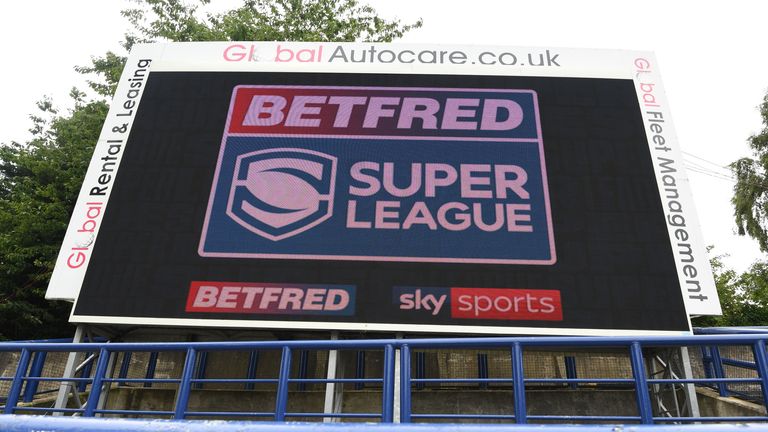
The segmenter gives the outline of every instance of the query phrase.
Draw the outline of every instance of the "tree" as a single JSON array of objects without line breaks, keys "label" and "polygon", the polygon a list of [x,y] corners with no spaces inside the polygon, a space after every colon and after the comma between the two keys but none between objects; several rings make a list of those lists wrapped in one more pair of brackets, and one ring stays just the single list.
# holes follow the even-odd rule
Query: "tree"
[{"label": "tree", "polygon": [[[126,59],[112,51],[93,59],[90,65],[75,69],[94,78],[88,83],[98,96],[90,98],[74,88],[71,94],[75,106],[66,113],[59,113],[49,99],[39,103],[40,114],[32,117],[32,140],[24,144],[12,143],[0,146],[0,339],[24,339],[72,335],[72,330],[67,321],[70,305],[65,302],[47,302],[44,294],[89,161],[108,110],[108,103],[102,99],[112,96]],[[139,0],[137,7],[122,12],[135,29],[121,44],[125,50],[138,42],[163,41],[203,41],[220,40],[367,41],[388,42],[421,25],[421,21],[406,25],[379,17],[375,10],[354,0],[245,0],[242,6],[222,13],[206,13],[202,10],[210,1],[203,0],[191,4],[178,0]]]},{"label": "tree", "polygon": [[33,139],[25,144],[13,143],[0,147],[0,283],[0,338],[19,339],[69,336],[72,332],[65,323],[71,305],[65,302],[46,302],[44,293],[92,151],[107,112],[107,105],[102,101],[84,101],[83,94],[73,89],[71,95],[74,101],[72,112],[60,116],[49,99],[39,103],[40,115],[33,117]]},{"label": "tree", "polygon": [[712,267],[716,285],[723,312],[722,316],[708,316],[696,318],[693,322],[695,326],[768,326],[768,261],[756,261],[747,271],[738,275],[734,270],[726,268],[722,261],[722,256],[714,256],[710,261]]},{"label": "tree", "polygon": [[763,124],[763,130],[747,139],[752,150],[754,158],[745,157],[731,164],[731,168],[735,174],[737,182],[734,188],[734,195],[732,199],[736,224],[740,235],[748,235],[758,241],[761,251],[768,253],[768,117],[768,93],[759,107]]},{"label": "tree", "polygon": [[[211,0],[199,0],[195,3],[187,3],[181,0],[139,0],[139,7],[124,10],[123,14],[134,27],[134,33],[127,34],[122,46],[128,50],[136,43],[171,41],[305,41],[346,42],[358,41],[377,42],[389,42],[422,25],[422,19],[410,24],[403,24],[398,20],[387,20],[379,17],[375,9],[367,5],[362,5],[356,0],[245,0],[242,6],[222,13],[203,12],[200,8],[209,4]],[[112,96],[126,59],[110,52],[103,57],[94,58],[90,66],[78,68],[82,73],[94,73],[104,81],[91,82],[91,87],[101,95]]]}]

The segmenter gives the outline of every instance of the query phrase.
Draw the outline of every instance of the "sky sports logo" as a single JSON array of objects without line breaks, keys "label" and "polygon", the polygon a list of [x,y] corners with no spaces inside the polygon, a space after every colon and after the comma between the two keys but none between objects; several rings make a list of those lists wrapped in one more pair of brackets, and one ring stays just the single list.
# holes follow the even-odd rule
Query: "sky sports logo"
[{"label": "sky sports logo", "polygon": [[556,261],[544,157],[535,91],[523,90],[362,87],[246,86],[235,87],[198,252],[205,257],[366,260],[426,262],[460,262],[551,265]]},{"label": "sky sports logo", "polygon": [[560,67],[560,54],[548,49],[538,50],[534,52],[518,52],[489,50],[476,53],[468,53],[464,50],[450,49],[404,49],[371,45],[365,48],[340,45],[319,44],[315,45],[301,44],[301,46],[277,44],[274,49],[256,45],[235,43],[227,46],[222,53],[223,60],[229,63],[236,62],[263,62],[307,64],[316,63],[392,64],[474,65],[487,66],[519,66],[542,67]]},{"label": "sky sports logo", "polygon": [[510,289],[492,288],[425,287],[393,287],[393,302],[402,311],[423,319],[425,315],[435,317],[448,317],[456,319],[487,320],[511,320],[520,321],[527,320],[562,321],[563,317],[560,292],[555,290]]}]

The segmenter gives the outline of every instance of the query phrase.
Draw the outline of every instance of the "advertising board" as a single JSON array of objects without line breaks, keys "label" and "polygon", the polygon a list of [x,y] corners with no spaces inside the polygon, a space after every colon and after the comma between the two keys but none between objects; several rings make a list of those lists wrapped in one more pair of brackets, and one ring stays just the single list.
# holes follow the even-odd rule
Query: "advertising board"
[{"label": "advertising board", "polygon": [[221,43],[138,45],[129,58],[80,195],[48,292],[48,298],[75,299],[72,322],[194,326],[517,334],[648,334],[689,332],[688,314],[718,314],[719,306],[653,55],[620,51],[420,46],[371,44]]}]

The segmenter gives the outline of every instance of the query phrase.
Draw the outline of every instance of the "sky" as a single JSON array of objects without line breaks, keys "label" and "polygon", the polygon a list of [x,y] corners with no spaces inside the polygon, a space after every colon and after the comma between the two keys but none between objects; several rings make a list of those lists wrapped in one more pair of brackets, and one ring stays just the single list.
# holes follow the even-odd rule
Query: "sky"
[{"label": "sky", "polygon": [[[734,183],[725,165],[750,154],[746,139],[761,130],[761,119],[757,108],[768,89],[768,48],[765,41],[764,22],[768,14],[768,0],[702,1],[538,0],[519,1],[515,0],[458,2],[423,0],[374,0],[369,2],[385,17],[410,22],[422,17],[425,26],[408,34],[398,42],[423,43],[649,50],[656,53],[679,141],[684,155],[705,244],[715,246],[715,254],[728,254],[726,264],[741,272],[756,260],[765,258],[752,239],[736,236],[730,201]],[[87,65],[91,56],[114,50],[122,53],[119,44],[129,25],[119,11],[134,4],[124,0],[27,0],[6,3],[0,16],[0,57],[3,63],[0,78],[0,143],[29,140],[30,115],[36,111],[35,102],[48,95],[61,110],[71,107],[67,94],[72,87],[86,88],[85,79],[72,68],[78,65]],[[223,8],[239,3],[234,0],[213,0],[214,7]]]}]

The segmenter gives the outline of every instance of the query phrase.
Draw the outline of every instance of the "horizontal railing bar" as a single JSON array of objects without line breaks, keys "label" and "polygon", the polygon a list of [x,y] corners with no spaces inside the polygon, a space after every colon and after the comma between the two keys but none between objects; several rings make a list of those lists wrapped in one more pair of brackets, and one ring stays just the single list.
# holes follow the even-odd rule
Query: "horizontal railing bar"
[{"label": "horizontal railing bar", "polygon": [[412,378],[410,381],[413,383],[492,383],[496,382],[501,383],[512,383],[514,379],[510,378]]},{"label": "horizontal railing bar", "polygon": [[565,415],[528,415],[526,419],[533,420],[570,420],[593,421],[639,421],[641,420],[640,416],[587,416]]},{"label": "horizontal railing bar", "polygon": [[700,335],[725,334],[764,334],[768,333],[768,326],[738,326],[736,327],[694,327],[694,334]]},{"label": "horizontal railing bar", "polygon": [[104,414],[123,414],[146,415],[172,415],[175,413],[172,411],[161,411],[139,410],[127,410],[105,409],[97,409],[93,412]]},{"label": "horizontal railing bar", "polygon": [[191,411],[187,411],[183,414],[186,416],[222,416],[245,417],[273,417],[275,412],[223,412]]},{"label": "horizontal railing bar", "polygon": [[672,379],[648,379],[647,382],[650,383],[660,384],[690,383],[698,384],[721,383],[760,383],[762,379],[756,378],[674,378]]},{"label": "horizontal railing bar", "polygon": [[654,421],[667,422],[725,422],[745,422],[764,421],[768,421],[768,417],[764,416],[734,416],[730,417],[653,417]]},{"label": "horizontal railing bar", "polygon": [[[529,378],[524,380],[527,383],[604,383],[631,384],[636,382],[632,379],[625,379],[595,378],[591,379],[587,378],[576,378],[572,379],[562,378]],[[513,383],[513,378],[412,378],[411,383]]]},{"label": "horizontal railing bar", "polygon": [[101,380],[105,382],[128,383],[141,383],[145,382],[158,383],[177,383],[181,382],[181,379],[169,378],[104,378]]},{"label": "horizontal railing bar", "polygon": [[435,419],[444,418],[451,419],[449,418],[462,419],[513,419],[516,417],[510,413],[510,415],[496,414],[451,414],[418,414],[412,413],[411,418]]},{"label": "horizontal railing bar", "polygon": [[317,417],[340,418],[380,418],[383,416],[379,413],[285,413],[285,417]]},{"label": "horizontal railing bar", "polygon": [[279,379],[249,379],[231,378],[233,379],[225,378],[197,378],[193,379],[190,379],[190,382],[195,383],[277,383]]},{"label": "horizontal railing bar", "polygon": [[756,370],[756,364],[753,362],[746,361],[728,358],[721,358],[721,362],[726,365],[743,368],[747,369]]},{"label": "horizontal railing bar", "polygon": [[762,399],[762,396],[760,396],[743,392],[729,388],[727,392],[731,395],[739,396],[747,400],[758,400]]},{"label": "horizontal railing bar", "polygon": [[384,378],[337,378],[333,379],[317,378],[291,378],[287,381],[294,383],[382,383]]},{"label": "horizontal railing bar", "polygon": [[109,352],[129,352],[182,351],[192,348],[198,351],[227,351],[276,350],[286,347],[294,349],[333,350],[354,349],[381,349],[388,344],[397,347],[407,344],[412,348],[427,349],[444,348],[448,349],[473,348],[505,348],[514,343],[527,347],[599,348],[606,347],[625,348],[636,342],[645,347],[690,346],[706,346],[710,345],[726,346],[749,345],[759,340],[768,340],[768,334],[725,335],[673,336],[617,336],[587,337],[497,337],[473,338],[417,339],[343,340],[285,341],[266,341],[254,342],[248,341],[228,342],[110,343],[0,343],[0,352],[11,352],[27,349],[31,352],[92,352],[103,349]]},{"label": "horizontal railing bar", "polygon": [[83,382],[92,382],[94,378],[79,378],[71,377],[73,378],[55,377],[37,377],[27,376],[22,378],[22,380],[33,381],[60,381]]},{"label": "horizontal railing bar", "polygon": [[561,383],[565,384],[572,383],[601,383],[634,384],[635,380],[631,379],[617,378],[546,378],[528,378],[524,380],[527,383]]},{"label": "horizontal railing bar", "polygon": [[65,413],[72,412],[72,413],[77,412],[82,412],[85,410],[82,408],[55,408],[37,407],[33,407],[17,406],[13,409],[16,411],[29,411],[52,412],[61,412]]}]

